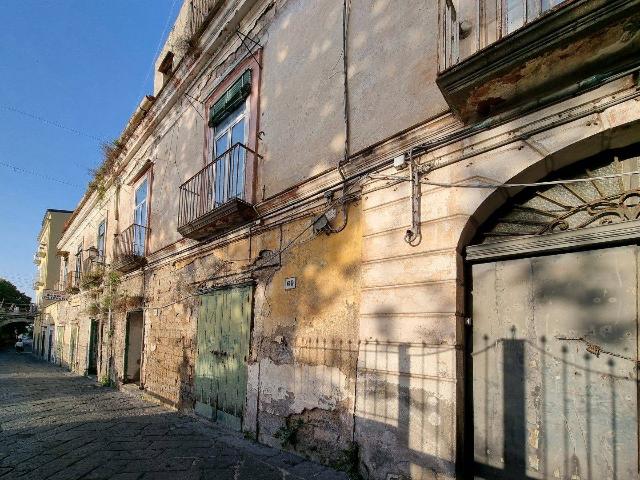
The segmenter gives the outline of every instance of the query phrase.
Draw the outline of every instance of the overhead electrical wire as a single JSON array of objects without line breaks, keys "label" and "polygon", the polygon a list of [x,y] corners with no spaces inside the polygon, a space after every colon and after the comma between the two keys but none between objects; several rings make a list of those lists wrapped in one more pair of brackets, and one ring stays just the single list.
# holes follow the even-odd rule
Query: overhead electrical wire
[{"label": "overhead electrical wire", "polygon": [[502,183],[486,181],[482,181],[478,183],[468,183],[454,184],[430,181],[429,179],[421,180],[421,183],[429,185],[447,188],[486,188],[490,189],[499,188],[518,188],[537,187],[569,184],[582,183],[590,183],[596,180],[603,180],[619,178],[634,175],[640,175],[640,171],[635,171],[631,172],[626,172],[595,177],[547,181],[528,183]]},{"label": "overhead electrical wire", "polygon": [[143,81],[139,90],[138,98],[141,98],[144,91],[145,86],[153,69],[158,56],[165,41],[165,35],[169,27],[173,13],[177,0],[173,0],[173,2],[171,6],[162,32],[154,55],[151,64],[148,69],[146,73],[144,81]]},{"label": "overhead electrical wire", "polygon": [[0,161],[0,165],[11,169],[17,173],[22,173],[38,177],[42,179],[62,184],[79,188],[84,188],[84,186],[64,180],[53,177],[37,172],[19,167],[15,165],[6,162]]},{"label": "overhead electrical wire", "polygon": [[95,140],[101,143],[104,143],[108,141],[103,137],[89,133],[64,125],[59,122],[47,119],[39,115],[4,104],[0,104],[0,109],[22,115],[38,121],[45,124],[67,131],[74,134]]},{"label": "overhead electrical wire", "polygon": [[[640,171],[633,171],[622,173],[575,179],[556,180],[527,183],[505,183],[486,181],[482,181],[474,183],[449,183],[432,181],[428,179],[424,179],[419,182],[422,184],[446,188],[485,188],[489,189],[502,188],[525,188],[581,183],[591,183],[597,180],[603,180],[619,178],[635,175],[640,175]],[[390,175],[370,175],[366,178],[373,180],[390,180],[394,182],[391,186],[406,181],[410,181],[410,178]]]}]

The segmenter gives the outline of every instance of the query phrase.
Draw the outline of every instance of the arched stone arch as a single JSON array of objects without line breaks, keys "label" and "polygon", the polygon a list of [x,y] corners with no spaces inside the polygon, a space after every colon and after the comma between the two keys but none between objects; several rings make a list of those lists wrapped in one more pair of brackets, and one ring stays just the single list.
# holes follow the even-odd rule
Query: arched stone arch
[{"label": "arched stone arch", "polygon": [[[504,312],[511,311],[506,307],[501,307],[500,314],[494,314],[490,307],[486,306],[494,300],[484,302],[486,305],[478,311],[475,306],[471,313],[471,309],[469,292],[471,283],[471,269],[465,261],[465,255],[467,247],[476,242],[478,233],[486,225],[488,221],[493,221],[492,216],[501,209],[509,205],[512,198],[521,193],[526,196],[522,189],[511,189],[497,188],[478,191],[470,189],[459,189],[459,197],[456,202],[466,203],[469,214],[468,219],[461,229],[457,247],[458,256],[460,281],[458,285],[461,308],[465,317],[473,317],[472,313],[478,315],[471,321],[474,325],[465,330],[470,333],[473,328],[474,345],[473,350],[474,354],[490,350],[489,346],[497,346],[500,342],[504,342],[504,348],[499,352],[504,366],[509,365],[509,367],[501,369],[502,373],[502,379],[500,385],[497,389],[503,388],[505,392],[509,390],[509,401],[503,399],[508,398],[506,394],[495,402],[503,401],[505,406],[508,402],[510,407],[504,406],[505,410],[513,408],[519,411],[517,407],[512,407],[512,405],[518,405],[524,408],[531,408],[525,404],[525,399],[524,391],[531,385],[524,381],[520,381],[520,378],[524,378],[523,371],[519,371],[517,366],[524,356],[524,351],[531,345],[539,350],[541,356],[551,356],[555,354],[557,358],[561,358],[556,350],[548,354],[540,346],[536,341],[543,342],[547,342],[553,335],[543,330],[540,337],[536,337],[530,332],[523,334],[524,330],[521,324],[518,328],[518,334],[516,337],[516,319],[520,319],[522,324],[523,321],[520,317],[529,319],[526,309],[530,306],[522,300],[525,298],[522,293],[523,289],[529,291],[529,285],[519,291],[520,283],[528,285],[526,275],[518,276],[510,276],[513,272],[524,273],[528,273],[534,269],[527,262],[532,259],[525,259],[519,258],[511,262],[506,262],[510,264],[509,269],[503,266],[504,262],[495,261],[495,257],[490,258],[485,265],[474,265],[473,281],[475,282],[474,289],[474,294],[476,298],[473,302],[481,303],[486,299],[492,299],[495,292],[500,292],[502,300],[501,305],[516,305],[522,307],[521,311],[514,307],[516,315],[512,316],[507,316]],[[600,128],[598,132],[583,138],[576,138],[571,135],[565,135],[560,131],[544,133],[549,139],[555,136],[553,149],[539,147],[543,146],[539,138],[533,138],[523,142],[521,149],[522,155],[520,155],[509,164],[500,164],[501,154],[492,151],[493,159],[488,156],[478,160],[474,174],[466,177],[467,179],[478,178],[488,179],[497,183],[529,183],[541,181],[549,176],[559,172],[566,168],[573,170],[582,165],[580,162],[600,155],[609,150],[620,150],[635,144],[640,145],[640,122],[637,118],[627,122],[621,122],[617,125]],[[578,277],[590,278],[590,274],[583,274],[583,267],[593,260],[589,257],[586,257],[582,260],[564,255],[560,255],[551,259],[547,258],[547,264],[536,264],[537,272],[543,271],[547,273],[551,272],[554,274],[560,272],[555,278],[555,283],[550,281],[551,286],[544,291],[552,291],[560,300],[559,304],[567,297],[567,304],[578,303],[576,298],[584,299],[590,295],[593,296],[597,289],[589,290],[585,288],[589,281],[582,281]],[[570,270],[564,270],[568,264],[567,257],[576,261],[575,265],[580,265],[579,274],[573,277],[575,285],[572,288],[573,292],[568,292],[567,284],[562,272]],[[476,374],[467,369],[465,364],[461,370],[464,371],[465,381],[461,383],[465,389],[475,389]],[[504,414],[505,430],[514,429],[526,433],[526,427],[523,423],[519,429],[513,426],[514,422],[509,414]],[[503,462],[503,467],[506,473],[514,465],[519,465],[520,460],[512,458]],[[463,409],[463,415],[470,420],[471,411],[474,407],[468,402]],[[523,393],[520,403],[516,397],[514,402],[512,391],[517,389],[521,386]],[[486,338],[487,345],[485,350],[476,350],[476,343],[482,343],[482,340],[478,341],[481,337]],[[599,264],[596,258],[593,270],[598,270],[598,268],[603,266],[608,267],[607,260],[600,260]],[[621,331],[610,337],[615,341],[619,337],[627,338],[627,330]],[[572,340],[561,335],[555,339],[554,348],[557,348],[563,340]],[[569,330],[574,327],[578,328],[576,336],[579,340],[584,333],[575,324],[570,324],[572,327],[565,327]],[[505,446],[504,457],[512,455],[518,448],[508,449]],[[560,257],[565,257],[565,261],[559,269],[555,267],[556,263]],[[513,333],[505,333],[505,326],[508,326],[512,322]],[[602,338],[598,337],[596,332],[593,337],[593,341],[597,343],[604,341]],[[493,280],[500,278],[502,283],[500,287],[493,285]],[[584,447],[587,453],[586,457],[590,459],[592,450],[590,447]],[[484,377],[480,374],[480,383],[488,378],[486,371]],[[555,317],[552,314],[551,318],[561,318],[569,324],[569,320],[565,320],[563,316],[559,315]],[[585,362],[588,362],[590,358],[587,352],[580,359],[586,358]],[[542,273],[536,281],[541,282],[545,281]],[[468,359],[472,357],[469,350],[463,358]],[[482,468],[486,468],[491,462],[491,460],[487,460]],[[481,478],[493,478],[490,474],[484,473],[487,477],[480,475]],[[495,332],[493,337],[486,335],[487,331]],[[579,370],[582,368],[578,363],[574,362],[575,368]],[[491,397],[495,392],[484,399],[485,404],[491,403],[486,399]],[[539,451],[546,452],[549,444],[545,444],[544,449]],[[495,294],[495,304],[498,304],[498,294]],[[536,305],[536,312],[538,304],[544,304],[544,300],[540,300]],[[527,447],[524,443],[521,451],[526,451]],[[596,322],[596,315],[594,312],[592,322]],[[516,354],[519,348],[521,348],[523,354]],[[479,357],[474,357],[473,363],[476,364]],[[534,334],[538,334],[540,332],[533,327]],[[465,432],[473,438],[475,433]],[[483,323],[481,328],[478,319],[482,319]],[[537,157],[532,153],[535,149],[538,153]],[[610,270],[609,268],[601,268],[600,270],[605,271]],[[594,350],[600,355],[597,345]],[[478,274],[476,270],[477,266],[481,267]],[[636,300],[632,299],[631,304],[635,305]],[[556,371],[553,378],[559,378]],[[543,463],[546,469],[546,456]],[[567,226],[570,230],[576,226]],[[607,318],[607,313],[600,315]],[[486,359],[483,361],[487,364],[490,362]],[[508,357],[511,351],[513,358]],[[570,255],[574,255],[576,251],[572,251]],[[487,325],[491,325],[491,329],[487,329]],[[524,464],[516,469],[520,468],[524,469]],[[493,405],[488,409],[492,412]],[[532,286],[530,291],[536,291]],[[593,329],[590,323],[588,329]],[[542,367],[541,372],[547,372]],[[600,278],[593,274],[593,278]],[[622,341],[619,345],[626,345]],[[633,156],[638,157],[634,151]],[[500,271],[499,275],[493,273]],[[637,184],[634,190],[638,190]],[[542,283],[536,283],[538,287]],[[557,325],[563,325],[561,321]],[[542,373],[542,379],[546,373]],[[514,380],[511,384],[509,379]],[[496,306],[496,312],[498,312],[498,307]],[[529,383],[533,384],[536,382],[532,381]],[[504,211],[509,211],[506,207]],[[514,240],[514,242],[519,242],[519,240]],[[500,275],[505,275],[503,279]],[[530,339],[528,335],[533,335]],[[531,394],[527,389],[527,394]],[[505,425],[509,423],[509,428]],[[494,467],[489,466],[489,470]],[[580,252],[583,253],[592,253],[590,252]],[[475,454],[471,453],[472,458]],[[497,348],[492,351],[498,351]],[[488,435],[491,441],[491,435]],[[604,365],[602,362],[599,366]],[[471,381],[474,382],[472,387]],[[502,158],[506,158],[503,154]],[[608,242],[606,246],[610,246]],[[583,307],[586,309],[591,307]],[[508,317],[508,321],[504,319]],[[528,322],[526,326],[530,326]],[[587,326],[583,327],[587,330]],[[594,331],[598,331],[597,327]],[[625,468],[629,466],[625,464]],[[603,319],[598,318],[598,321]],[[510,280],[503,280],[506,278]],[[537,235],[537,233],[531,235]]]},{"label": "arched stone arch", "polygon": [[[531,183],[539,181],[548,175],[570,165],[608,150],[624,148],[640,141],[640,120],[634,120],[615,127],[604,129],[590,136],[577,140],[568,137],[566,142],[557,142],[554,150],[543,150],[535,137],[518,147],[521,151],[527,148],[531,151],[537,150],[538,156],[523,154],[521,159],[499,169],[491,168],[492,176],[482,175],[481,169],[476,178],[490,178],[493,182],[506,183]],[[463,256],[465,247],[471,243],[479,228],[499,209],[511,198],[521,192],[523,188],[496,188],[483,190],[473,193],[461,188],[460,195],[468,198],[470,215],[460,234],[457,249]],[[556,134],[562,138],[561,131]],[[488,155],[496,155],[495,151]]]},{"label": "arched stone arch", "polygon": [[17,318],[12,318],[4,319],[0,320],[0,329],[4,327],[12,324],[16,324],[20,323],[29,325],[34,323],[32,319],[25,318],[21,317]]}]

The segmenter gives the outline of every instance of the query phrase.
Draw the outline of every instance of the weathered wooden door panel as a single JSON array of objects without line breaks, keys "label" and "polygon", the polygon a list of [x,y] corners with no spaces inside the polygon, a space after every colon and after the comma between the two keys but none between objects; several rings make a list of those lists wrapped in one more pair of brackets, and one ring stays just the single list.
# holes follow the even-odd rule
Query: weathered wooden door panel
[{"label": "weathered wooden door panel", "polygon": [[477,478],[496,478],[625,479],[638,478],[637,375],[638,274],[637,247],[630,246],[473,265],[473,353],[474,472]]},{"label": "weathered wooden door panel", "polygon": [[136,312],[131,312],[127,315],[127,319],[125,341],[125,351],[124,382],[140,382],[141,369],[143,350],[143,337],[144,323],[143,314],[140,310]]},{"label": "weathered wooden door panel", "polygon": [[88,359],[87,374],[97,374],[98,345],[98,324],[97,320],[93,319],[90,322],[90,331],[89,340],[88,355]]},{"label": "weathered wooden door panel", "polygon": [[246,393],[247,371],[247,360],[249,348],[252,307],[252,287],[246,286],[215,291],[202,297],[201,308],[198,323],[198,350],[196,362],[196,412],[200,414],[216,420],[236,429],[240,429],[243,416]]},{"label": "weathered wooden door panel", "polygon": [[70,334],[69,361],[69,367],[72,371],[74,369],[76,361],[77,340],[78,326],[72,326]]}]

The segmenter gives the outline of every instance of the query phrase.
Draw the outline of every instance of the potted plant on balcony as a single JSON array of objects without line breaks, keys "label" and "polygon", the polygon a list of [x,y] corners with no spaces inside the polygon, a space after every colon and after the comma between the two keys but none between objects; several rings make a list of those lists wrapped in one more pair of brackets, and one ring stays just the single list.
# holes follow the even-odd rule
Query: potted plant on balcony
[{"label": "potted plant on balcony", "polygon": [[89,290],[101,286],[103,279],[103,271],[100,269],[92,271],[85,273],[82,277],[81,288],[84,290]]}]

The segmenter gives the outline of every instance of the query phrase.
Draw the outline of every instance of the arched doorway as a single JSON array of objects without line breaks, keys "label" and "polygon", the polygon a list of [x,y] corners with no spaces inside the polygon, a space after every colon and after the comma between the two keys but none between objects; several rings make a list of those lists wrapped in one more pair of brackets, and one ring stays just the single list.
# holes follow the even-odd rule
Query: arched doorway
[{"label": "arched doorway", "polygon": [[637,146],[615,151],[608,151],[565,168],[544,179],[550,184],[522,190],[482,225],[466,254],[471,283],[471,338],[468,344],[468,407],[473,428],[467,430],[473,445],[469,466],[475,478],[530,479],[556,478],[565,479],[638,478],[638,337],[640,266],[640,176],[627,174],[640,171],[640,150]]},{"label": "arched doorway", "polygon": [[29,332],[33,325],[33,320],[29,318],[4,318],[0,317],[0,349],[13,347],[16,341],[17,335]]}]

